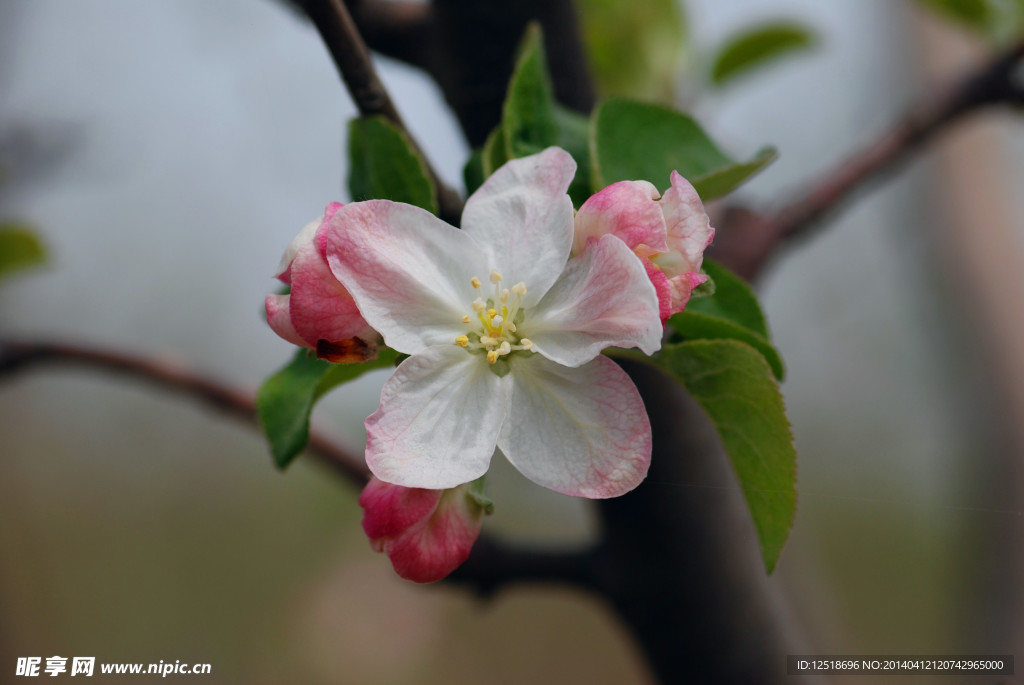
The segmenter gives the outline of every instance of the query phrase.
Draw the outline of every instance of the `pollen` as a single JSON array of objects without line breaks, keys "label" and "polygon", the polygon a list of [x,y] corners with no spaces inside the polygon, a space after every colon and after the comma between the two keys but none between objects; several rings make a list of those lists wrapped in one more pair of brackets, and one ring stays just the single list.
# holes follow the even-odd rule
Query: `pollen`
[{"label": "pollen", "polygon": [[[522,301],[527,291],[525,283],[520,282],[510,288],[504,287],[502,273],[493,269],[490,273],[490,280],[493,285],[493,294],[489,292],[474,299],[471,304],[473,313],[461,317],[461,322],[471,326],[466,333],[455,336],[455,344],[471,353],[485,355],[489,364],[494,365],[503,357],[519,352],[533,352],[533,343],[528,339],[519,337],[517,322],[523,323]],[[481,279],[475,276],[470,280],[473,288],[479,290],[482,285]],[[507,372],[508,366],[498,367]]]}]

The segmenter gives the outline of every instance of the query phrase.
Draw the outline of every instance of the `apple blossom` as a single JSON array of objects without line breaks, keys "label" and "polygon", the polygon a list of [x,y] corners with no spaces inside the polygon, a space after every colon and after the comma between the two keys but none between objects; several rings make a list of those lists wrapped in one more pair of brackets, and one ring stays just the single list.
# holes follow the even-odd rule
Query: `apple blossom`
[{"label": "apple blossom", "polygon": [[448,489],[483,476],[496,447],[526,478],[561,493],[595,498],[614,497],[632,489],[647,475],[652,437],[644,405],[631,379],[613,362],[599,353],[607,346],[638,347],[648,355],[659,349],[662,330],[656,293],[640,263],[622,241],[612,235],[592,241],[572,260],[573,206],[566,192],[575,172],[575,161],[562,149],[550,148],[536,155],[514,160],[497,170],[467,201],[460,230],[411,205],[379,200],[347,204],[329,220],[326,255],[331,271],[350,292],[365,320],[398,352],[409,355],[383,387],[379,409],[367,419],[367,465],[383,481],[408,487]]},{"label": "apple blossom", "polygon": [[442,579],[466,560],[479,534],[482,517],[492,505],[473,490],[477,482],[464,484],[452,489],[436,490],[403,487],[372,478],[360,495],[359,504],[364,510],[363,527],[375,551],[387,553],[398,576],[415,582],[428,583]]},{"label": "apple blossom", "polygon": [[584,202],[576,216],[573,252],[580,253],[589,241],[605,235],[613,235],[621,239],[639,258],[658,294],[660,314],[662,322],[685,308],[693,288],[706,281],[707,276],[700,273],[703,253],[715,235],[700,199],[692,185],[674,170],[670,176],[671,186],[659,199],[659,191],[648,181],[622,181],[610,185]]},{"label": "apple blossom", "polygon": [[291,287],[290,294],[272,294],[267,296],[265,302],[268,323],[279,336],[297,345],[316,350],[318,356],[334,362],[361,362],[376,357],[380,337],[363,319],[350,295],[331,273],[325,258],[326,229],[330,220],[343,204],[334,202],[328,205],[323,216],[307,224],[292,241],[283,255],[275,277]]}]

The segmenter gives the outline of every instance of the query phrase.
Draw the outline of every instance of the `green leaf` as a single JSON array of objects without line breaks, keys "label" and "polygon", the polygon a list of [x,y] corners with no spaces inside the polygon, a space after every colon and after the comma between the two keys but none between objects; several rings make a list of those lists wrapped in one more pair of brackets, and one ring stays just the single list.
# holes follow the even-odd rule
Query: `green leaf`
[{"label": "green leaf", "polygon": [[558,142],[559,133],[555,112],[555,103],[544,54],[542,31],[537,23],[531,23],[528,27],[520,48],[519,56],[508,89],[503,109],[502,127],[506,143],[506,148],[511,158],[519,158],[536,153]]},{"label": "green leaf", "polygon": [[0,224],[0,278],[4,277],[13,272],[37,266],[45,262],[46,258],[45,248],[34,232],[28,227],[18,223],[10,222]]},{"label": "green leaf", "polygon": [[748,345],[732,340],[702,340],[665,346],[655,360],[683,384],[711,418],[734,468],[752,516],[768,574],[773,571],[794,519],[796,503],[796,454],[782,397],[763,357]]},{"label": "green leaf", "polygon": [[436,190],[426,170],[425,164],[405,134],[381,116],[355,118],[349,124],[349,147],[350,165],[349,188],[353,201],[372,199],[384,199],[411,204],[437,214]]},{"label": "green leaf", "polygon": [[691,299],[685,311],[700,313],[726,320],[750,330],[766,340],[771,339],[766,320],[754,291],[746,282],[719,263],[709,258],[704,258],[702,269],[715,283],[714,293],[706,297]]},{"label": "green leaf", "polygon": [[720,197],[747,180],[776,158],[774,150],[763,150],[749,162],[738,163],[722,151],[707,135],[696,121],[687,115],[662,106],[621,99],[611,99],[602,103],[594,112],[591,133],[592,188],[595,192],[612,183],[624,180],[647,180],[662,190],[668,185],[671,171],[677,171],[694,185],[704,202]]},{"label": "green leaf", "polygon": [[798,24],[786,22],[779,22],[760,26],[746,30],[728,39],[715,57],[711,71],[711,81],[719,86],[753,70],[785,56],[813,47],[816,41],[813,33],[807,28]]},{"label": "green leaf", "polygon": [[485,178],[483,159],[483,148],[479,148],[473,151],[463,168],[463,177],[466,189],[467,197],[477,190],[482,184]]},{"label": "green leaf", "polygon": [[577,170],[568,192],[577,208],[591,196],[591,184],[590,171],[591,167],[589,137],[590,139],[590,118],[561,106],[556,105],[555,110],[556,120],[558,127],[558,146],[566,150],[573,157],[577,164]]},{"label": "green leaf", "polygon": [[359,377],[369,371],[394,366],[397,353],[385,347],[376,359],[368,362],[349,364],[333,364],[317,358],[308,350],[300,349],[288,364],[265,381],[258,392],[256,402],[259,419],[270,444],[275,464],[283,470],[305,448],[309,434],[310,415],[317,400],[333,388]]},{"label": "green leaf", "polygon": [[992,0],[917,0],[919,4],[954,22],[971,29],[987,33],[992,25],[994,10]]},{"label": "green leaf", "polygon": [[780,381],[784,379],[785,367],[781,356],[768,340],[749,329],[725,319],[693,311],[688,306],[687,310],[674,315],[669,319],[669,323],[680,338],[684,340],[726,340],[730,339],[740,341],[749,345],[761,353],[770,366],[775,377]]},{"label": "green leaf", "polygon": [[490,134],[485,142],[482,152],[482,166],[485,179],[510,159],[507,148],[503,126],[499,124]]},{"label": "green leaf", "polygon": [[771,146],[760,149],[750,161],[730,165],[696,178],[690,179],[692,184],[704,202],[707,202],[724,196],[744,183],[755,174],[778,158],[778,151]]},{"label": "green leaf", "polygon": [[573,4],[578,12],[588,64],[602,96],[626,96],[669,103],[674,100],[675,88],[684,59],[688,41],[686,20],[681,3],[676,0],[577,0]]}]

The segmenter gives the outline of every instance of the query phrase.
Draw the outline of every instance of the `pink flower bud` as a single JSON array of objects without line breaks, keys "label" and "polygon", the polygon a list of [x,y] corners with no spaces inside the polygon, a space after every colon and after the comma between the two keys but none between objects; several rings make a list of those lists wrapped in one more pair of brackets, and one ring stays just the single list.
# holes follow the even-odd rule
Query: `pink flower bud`
[{"label": "pink flower bud", "polygon": [[323,216],[306,225],[287,248],[275,276],[292,289],[289,295],[268,295],[265,303],[268,323],[279,336],[297,345],[316,350],[318,356],[333,362],[351,363],[376,358],[380,337],[364,320],[347,290],[332,274],[325,257],[326,245],[325,231],[330,219],[343,206],[339,203],[329,203]]},{"label": "pink flower bud", "polygon": [[693,186],[674,170],[671,175],[671,186],[660,198],[657,189],[647,181],[624,181],[612,184],[591,197],[580,208],[575,219],[574,253],[580,253],[588,242],[607,234],[614,235],[626,243],[643,263],[658,296],[660,315],[663,323],[673,314],[684,310],[693,289],[708,278],[700,272],[704,251],[714,237],[714,229]]},{"label": "pink flower bud", "polygon": [[479,534],[485,506],[470,492],[475,483],[467,483],[451,489],[439,490],[403,487],[372,478],[360,495],[359,504],[364,510],[363,527],[375,551],[387,553],[397,574],[405,579],[420,583],[434,582],[445,577],[466,560]]}]

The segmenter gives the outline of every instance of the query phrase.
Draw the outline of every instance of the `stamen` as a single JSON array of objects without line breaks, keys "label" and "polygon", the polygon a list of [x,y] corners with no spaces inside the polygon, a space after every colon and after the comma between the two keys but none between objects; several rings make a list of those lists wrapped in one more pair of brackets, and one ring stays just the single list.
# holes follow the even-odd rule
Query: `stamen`
[{"label": "stamen", "polygon": [[497,315],[497,311],[492,308],[487,310],[487,316],[491,319],[493,320]]},{"label": "stamen", "polygon": [[475,312],[482,312],[486,307],[486,302],[480,298],[476,298],[472,303],[472,307]]},{"label": "stamen", "polygon": [[511,344],[507,341],[503,341],[499,347],[497,351],[498,355],[502,356],[507,355],[511,352]]},{"label": "stamen", "polygon": [[475,276],[471,279],[472,288],[480,288],[481,284],[481,282],[479,278]]},{"label": "stamen", "polygon": [[460,335],[456,337],[455,344],[461,347],[467,347],[469,343],[469,338],[465,335]]},{"label": "stamen", "polygon": [[507,302],[510,295],[510,292],[507,288],[502,290],[499,300],[503,303]]},{"label": "stamen", "polygon": [[495,284],[500,283],[503,279],[501,273],[496,270],[492,270],[490,277],[490,281]]},{"label": "stamen", "polygon": [[497,350],[491,350],[487,352],[487,360],[490,364],[494,364],[498,361],[499,354]]},{"label": "stamen", "polygon": [[467,324],[469,324],[471,320],[469,315],[464,315],[462,319],[462,323]]},{"label": "stamen", "polygon": [[528,350],[532,348],[533,344],[531,340],[527,338],[521,338],[520,343],[523,349]]},{"label": "stamen", "polygon": [[490,346],[499,345],[500,340],[491,336],[480,336],[480,343],[486,346]]},{"label": "stamen", "polygon": [[524,282],[520,282],[513,286],[512,291],[516,294],[521,297],[525,296],[527,292],[526,286]]}]

